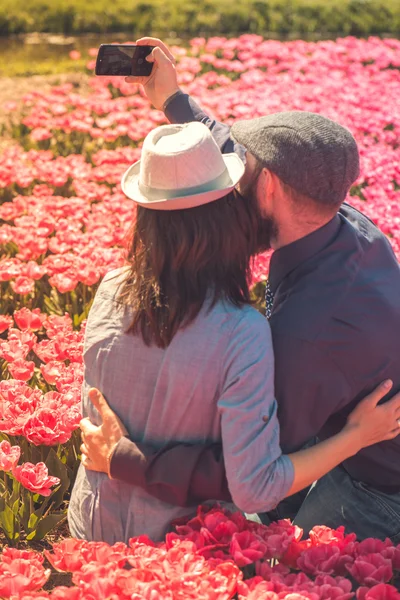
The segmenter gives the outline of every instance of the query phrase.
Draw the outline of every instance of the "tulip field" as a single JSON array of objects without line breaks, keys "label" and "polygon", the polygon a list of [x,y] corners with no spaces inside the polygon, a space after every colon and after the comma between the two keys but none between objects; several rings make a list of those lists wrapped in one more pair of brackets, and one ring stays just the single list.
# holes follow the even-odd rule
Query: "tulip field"
[{"label": "tulip field", "polygon": [[[142,140],[151,129],[167,121],[162,112],[153,109],[139,87],[116,78],[92,77],[96,48],[87,55],[88,84],[84,90],[68,82],[45,91],[36,89],[4,105],[0,169],[0,539],[0,599],[127,600],[245,600],[400,600],[400,546],[389,540],[357,541],[352,533],[317,526],[304,541],[300,530],[284,520],[266,527],[246,520],[240,512],[230,513],[220,507],[201,507],[173,530],[160,545],[143,536],[110,546],[99,541],[80,541],[63,536],[69,496],[79,462],[80,391],[83,379],[83,344],[86,319],[99,282],[107,272],[125,264],[125,239],[134,217],[134,206],[120,191],[121,174],[139,158]],[[227,123],[283,110],[304,110],[321,113],[347,126],[358,140],[362,171],[347,200],[371,218],[386,234],[400,259],[400,40],[372,38],[364,40],[351,37],[313,43],[301,41],[283,42],[265,40],[256,34],[233,38],[193,38],[186,48],[174,47],[180,85],[212,116]],[[253,266],[253,289],[260,306],[270,256],[257,256]],[[52,584],[56,571],[71,573],[68,586]],[[50,540],[54,548],[40,553],[38,544]]]}]

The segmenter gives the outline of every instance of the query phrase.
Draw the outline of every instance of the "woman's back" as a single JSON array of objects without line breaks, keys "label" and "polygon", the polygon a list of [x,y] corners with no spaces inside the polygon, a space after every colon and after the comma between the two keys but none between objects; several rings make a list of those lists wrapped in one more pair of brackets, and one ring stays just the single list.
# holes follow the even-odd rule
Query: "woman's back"
[{"label": "woman's back", "polygon": [[[235,346],[235,334],[240,324],[250,331],[254,328],[260,333],[273,362],[268,323],[255,309],[248,306],[239,309],[229,302],[218,302],[209,312],[206,304],[191,324],[179,330],[165,349],[145,344],[141,335],[124,334],[132,318],[132,311],[126,307],[118,309],[115,298],[126,271],[122,269],[108,273],[100,286],[90,313],[85,336],[85,383],[83,391],[83,414],[99,425],[99,417],[88,400],[87,393],[90,387],[101,389],[112,409],[121,417],[132,439],[162,446],[171,441],[192,442],[221,441],[221,419],[217,404],[225,386],[230,357],[227,349]],[[163,537],[173,519],[195,511],[168,505],[148,495],[142,489],[108,478],[105,474],[87,471],[81,466],[75,486],[69,512],[69,520],[73,535],[88,539],[105,540],[111,543],[144,533],[157,540]],[[237,351],[245,356],[252,352],[252,347],[238,347]],[[265,364],[266,372],[271,371],[271,365]],[[238,338],[237,344],[241,345],[244,339]]]}]

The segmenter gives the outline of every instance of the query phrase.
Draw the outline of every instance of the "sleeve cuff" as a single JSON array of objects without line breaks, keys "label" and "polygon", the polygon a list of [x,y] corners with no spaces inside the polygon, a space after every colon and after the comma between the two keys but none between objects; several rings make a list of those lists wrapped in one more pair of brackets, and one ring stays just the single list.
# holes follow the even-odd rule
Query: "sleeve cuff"
[{"label": "sleeve cuff", "polygon": [[166,101],[163,106],[163,109],[164,113],[165,113],[170,104],[179,96],[185,94],[180,90],[178,90],[178,91],[171,95]]},{"label": "sleeve cuff", "polygon": [[109,468],[109,475],[111,479],[121,480],[127,483],[141,487],[145,487],[145,475],[147,466],[147,460],[145,455],[136,444],[126,437],[122,437],[119,441],[112,453]]},{"label": "sleeve cuff", "polygon": [[205,122],[204,118],[209,120],[207,116],[192,98],[188,94],[181,91],[178,91],[167,100],[164,105],[164,111],[166,116],[170,123],[177,124],[182,124],[197,121],[201,121]]}]

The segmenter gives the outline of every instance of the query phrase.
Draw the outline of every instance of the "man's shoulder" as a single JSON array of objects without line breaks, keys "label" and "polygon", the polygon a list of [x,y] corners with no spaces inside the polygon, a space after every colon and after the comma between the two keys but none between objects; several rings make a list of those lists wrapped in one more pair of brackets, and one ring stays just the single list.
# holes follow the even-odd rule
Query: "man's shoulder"
[{"label": "man's shoulder", "polygon": [[379,306],[389,308],[393,306],[399,308],[400,286],[400,265],[388,238],[368,217],[352,206],[344,204],[341,209],[340,213],[343,220],[342,234],[332,248],[335,256],[336,275],[339,282],[341,273],[348,273],[350,277],[350,285],[348,286],[347,297],[354,299],[355,303],[362,302],[363,307],[373,306],[374,310]]},{"label": "man's shoulder", "polygon": [[361,223],[369,229],[379,230],[377,232],[381,233],[379,229],[375,223],[369,217],[349,203],[344,202],[341,206],[338,212],[340,214],[347,218],[350,222],[357,223]]},{"label": "man's shoulder", "polygon": [[342,233],[347,233],[349,242],[353,236],[353,240],[361,240],[365,243],[363,245],[365,249],[369,249],[374,244],[381,245],[388,255],[393,256],[393,251],[387,237],[369,217],[353,206],[344,202],[338,212],[342,220],[346,225]]},{"label": "man's shoulder", "polygon": [[330,245],[309,260],[307,264],[302,265],[282,284],[277,305],[271,323],[273,336],[277,335],[314,343],[319,342],[330,343],[339,336],[343,336],[354,341],[357,337],[373,331],[378,327],[395,327],[400,321],[400,266],[386,237],[367,217],[349,205],[343,205],[340,212],[342,223],[337,236]]}]

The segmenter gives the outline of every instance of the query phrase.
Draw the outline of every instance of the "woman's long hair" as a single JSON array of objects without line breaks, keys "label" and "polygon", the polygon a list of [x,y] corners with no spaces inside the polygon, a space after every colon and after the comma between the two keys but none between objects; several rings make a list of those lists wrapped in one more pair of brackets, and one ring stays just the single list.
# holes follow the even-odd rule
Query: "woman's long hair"
[{"label": "woman's long hair", "polygon": [[250,303],[249,281],[251,257],[256,253],[258,209],[255,199],[245,198],[235,191],[218,200],[195,208],[167,211],[152,210],[138,206],[135,220],[129,236],[128,257],[130,269],[120,291],[119,300],[133,308],[134,318],[127,331],[141,335],[147,345],[153,343],[162,348],[168,346],[178,329],[189,324],[196,318],[206,299],[211,298],[210,308],[222,298],[238,307]]}]

